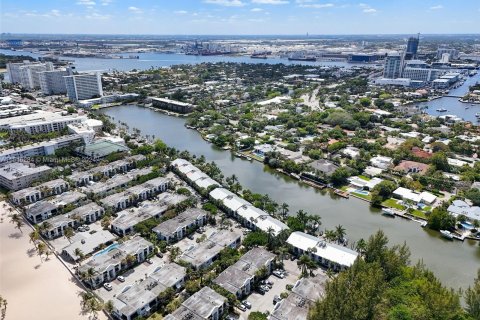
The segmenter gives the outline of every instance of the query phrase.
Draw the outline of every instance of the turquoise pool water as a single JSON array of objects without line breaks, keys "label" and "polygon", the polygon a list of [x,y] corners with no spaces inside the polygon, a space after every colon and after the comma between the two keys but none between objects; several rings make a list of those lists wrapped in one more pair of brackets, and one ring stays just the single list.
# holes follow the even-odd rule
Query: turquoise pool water
[{"label": "turquoise pool water", "polygon": [[113,243],[115,244],[112,244],[104,249],[95,254],[94,256],[99,256],[109,252],[110,251],[118,247],[120,245],[117,243]]}]

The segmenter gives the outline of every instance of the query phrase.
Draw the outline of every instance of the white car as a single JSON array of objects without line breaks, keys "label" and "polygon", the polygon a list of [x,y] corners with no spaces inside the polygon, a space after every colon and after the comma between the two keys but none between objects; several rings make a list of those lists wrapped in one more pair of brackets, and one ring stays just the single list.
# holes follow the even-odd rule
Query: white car
[{"label": "white car", "polygon": [[119,276],[118,275],[117,280],[121,282],[125,282],[125,278],[123,276]]},{"label": "white car", "polygon": [[104,283],[103,287],[108,291],[111,291],[113,288],[111,284],[109,283]]}]

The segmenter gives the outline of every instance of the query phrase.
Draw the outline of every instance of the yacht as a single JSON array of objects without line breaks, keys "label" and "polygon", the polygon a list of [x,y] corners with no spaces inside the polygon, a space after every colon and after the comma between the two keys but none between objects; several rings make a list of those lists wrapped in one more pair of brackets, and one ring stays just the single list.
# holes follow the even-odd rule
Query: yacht
[{"label": "yacht", "polygon": [[383,208],[382,211],[382,215],[388,216],[391,217],[395,217],[395,215],[394,211],[390,208]]},{"label": "yacht", "polygon": [[440,109],[436,109],[436,111],[441,112],[445,112],[448,110],[444,108],[438,108]]},{"label": "yacht", "polygon": [[449,240],[453,240],[453,235],[450,231],[446,230],[440,230],[441,235],[445,238]]}]

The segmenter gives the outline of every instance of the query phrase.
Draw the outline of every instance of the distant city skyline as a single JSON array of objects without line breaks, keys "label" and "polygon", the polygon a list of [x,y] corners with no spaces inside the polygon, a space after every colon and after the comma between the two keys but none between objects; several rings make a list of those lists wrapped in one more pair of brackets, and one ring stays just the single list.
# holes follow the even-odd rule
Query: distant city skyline
[{"label": "distant city skyline", "polygon": [[415,33],[444,34],[458,33],[471,34],[480,33],[480,4],[479,0],[439,1],[428,0],[419,2],[413,0],[395,1],[374,0],[359,2],[343,0],[322,1],[318,0],[185,0],[178,1],[164,0],[62,0],[23,1],[2,0],[0,11],[0,30],[5,33],[50,33],[93,34],[144,34],[239,35],[256,34],[260,35],[283,34],[287,35],[304,34],[401,34]]}]

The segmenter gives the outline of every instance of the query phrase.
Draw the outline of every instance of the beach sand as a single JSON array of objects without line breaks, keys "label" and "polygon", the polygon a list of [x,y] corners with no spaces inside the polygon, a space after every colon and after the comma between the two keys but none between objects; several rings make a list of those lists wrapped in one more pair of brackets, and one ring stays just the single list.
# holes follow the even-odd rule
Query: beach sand
[{"label": "beach sand", "polygon": [[[82,289],[62,263],[53,255],[49,255],[49,260],[45,261],[45,256],[43,256],[43,263],[33,249],[33,245],[29,241],[29,234],[32,230],[27,224],[22,228],[23,234],[10,223],[8,208],[3,208],[3,200],[0,204],[0,218],[4,218],[0,225],[0,295],[7,300],[6,320],[26,320],[36,319],[41,320],[45,319],[52,320],[89,319],[89,315],[81,314],[80,301],[78,294]],[[98,313],[98,319],[107,319],[103,313]]]}]

